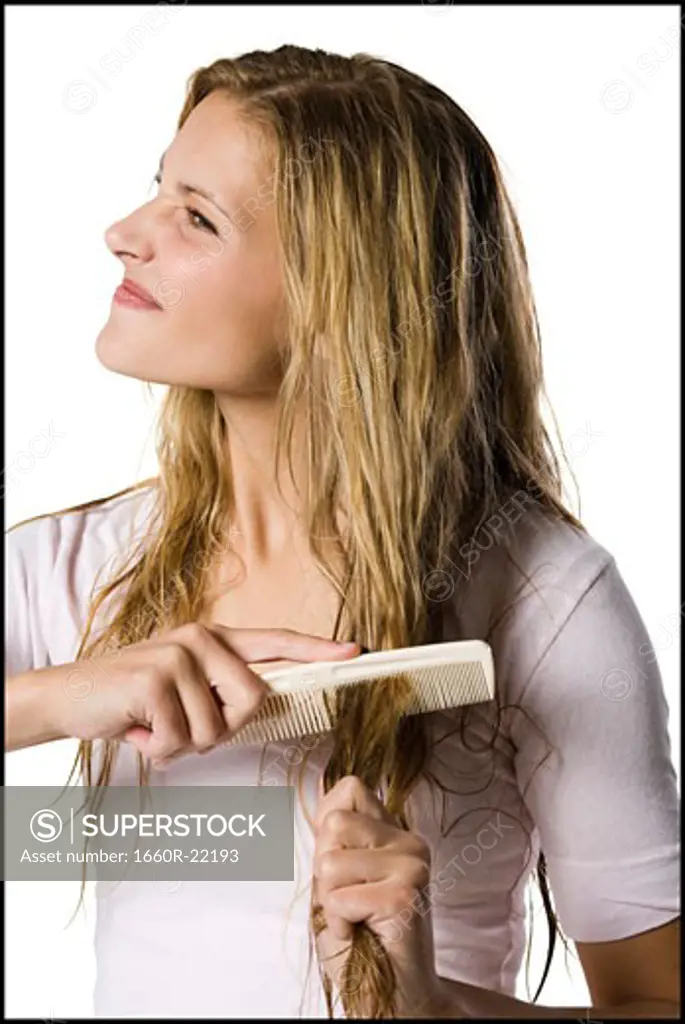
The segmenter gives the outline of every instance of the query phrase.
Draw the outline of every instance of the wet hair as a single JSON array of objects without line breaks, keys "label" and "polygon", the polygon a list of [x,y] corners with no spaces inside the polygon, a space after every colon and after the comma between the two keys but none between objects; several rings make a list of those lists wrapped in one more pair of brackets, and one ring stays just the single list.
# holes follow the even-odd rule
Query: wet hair
[{"label": "wet hair", "polygon": [[[249,204],[250,215],[275,202],[285,286],[288,348],[280,390],[277,463],[291,448],[296,415],[305,415],[310,505],[307,522],[313,558],[341,597],[336,633],[376,650],[426,643],[438,635],[440,608],[427,581],[454,572],[454,557],[512,495],[523,490],[544,513],[584,529],[565,504],[559,463],[538,406],[544,393],[539,328],[521,231],[495,153],[467,113],[441,89],[403,67],[364,52],[348,56],[288,45],[217,60],[191,74],[178,128],[204,98],[219,90],[263,137],[273,173]],[[157,449],[159,476],[119,493],[154,484],[156,496],[150,531],[118,573],[92,598],[77,657],[84,658],[128,645],[195,619],[202,604],[205,573],[225,540],[223,530],[234,509],[231,470],[226,461],[226,424],[211,392],[177,385],[168,388],[159,416]],[[344,775],[357,775],[373,792],[383,791],[387,809],[407,828],[406,803],[420,776],[431,777],[426,716],[403,716],[407,680],[396,676],[372,695],[354,687],[337,706],[332,751],[323,776],[326,792]],[[391,960],[372,930],[359,924],[339,986],[346,1016],[386,1017],[394,1014],[396,984]],[[549,926],[549,952],[536,1000],[549,970],[557,933],[565,941],[553,911],[542,851],[535,869]],[[81,741],[74,766],[91,787],[93,742]],[[119,742],[106,740],[96,787],[107,786]],[[94,615],[109,598],[117,598],[105,627],[93,638]],[[322,927],[320,910],[310,907],[312,936]],[[322,971],[329,1016],[332,1012],[332,984]],[[147,781],[149,767],[139,753],[139,782]]]}]

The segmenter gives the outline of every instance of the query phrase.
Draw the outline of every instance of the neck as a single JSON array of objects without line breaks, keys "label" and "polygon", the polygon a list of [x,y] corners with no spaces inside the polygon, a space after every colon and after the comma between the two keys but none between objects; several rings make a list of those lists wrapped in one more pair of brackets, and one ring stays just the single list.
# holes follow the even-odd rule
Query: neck
[{"label": "neck", "polygon": [[293,479],[289,471],[287,453],[283,452],[277,481],[275,469],[276,431],[278,409],[276,396],[252,396],[248,398],[217,395],[217,402],[226,424],[227,442],[227,456],[232,474],[235,511],[231,524],[232,541],[251,562],[266,562],[276,560],[291,550],[293,545],[304,539],[304,526],[306,510],[306,448],[301,421],[296,423],[293,441],[292,462]]}]

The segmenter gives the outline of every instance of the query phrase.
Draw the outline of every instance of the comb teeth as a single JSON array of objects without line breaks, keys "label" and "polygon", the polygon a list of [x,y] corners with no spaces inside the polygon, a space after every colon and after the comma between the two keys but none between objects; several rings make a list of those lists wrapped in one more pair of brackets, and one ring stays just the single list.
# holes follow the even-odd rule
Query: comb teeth
[{"label": "comb teeth", "polygon": [[[374,670],[370,677],[357,680],[357,685],[371,685],[386,678],[402,676],[410,682],[412,689],[412,699],[404,715],[423,714],[491,700],[494,696],[493,674],[486,672],[482,661],[454,661],[450,663],[402,670],[400,664],[392,668]],[[253,720],[240,730],[226,745],[260,744],[272,741],[293,739],[306,735],[324,733],[333,729],[334,724],[326,707],[324,694],[331,704],[336,692],[349,682],[341,680],[337,685],[270,694]]]}]

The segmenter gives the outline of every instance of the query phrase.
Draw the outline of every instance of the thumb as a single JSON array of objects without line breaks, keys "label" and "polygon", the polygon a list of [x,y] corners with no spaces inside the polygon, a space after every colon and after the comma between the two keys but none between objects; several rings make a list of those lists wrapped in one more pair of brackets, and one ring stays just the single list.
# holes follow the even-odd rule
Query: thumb
[{"label": "thumb", "polygon": [[150,747],[153,734],[151,730],[139,725],[135,725],[125,730],[122,736],[123,740],[132,744],[139,752],[145,756],[149,756]]}]

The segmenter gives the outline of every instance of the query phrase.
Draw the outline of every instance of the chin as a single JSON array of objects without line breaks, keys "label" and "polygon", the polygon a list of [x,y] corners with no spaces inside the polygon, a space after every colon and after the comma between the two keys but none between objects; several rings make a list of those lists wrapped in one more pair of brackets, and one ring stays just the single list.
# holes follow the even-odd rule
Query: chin
[{"label": "chin", "polygon": [[[153,382],[155,378],[148,376],[144,365],[140,358],[140,350],[130,348],[132,337],[127,337],[128,347],[114,331],[105,326],[97,337],[95,345],[95,355],[101,365],[112,372],[138,379]],[[163,380],[159,383],[168,383]]]}]

